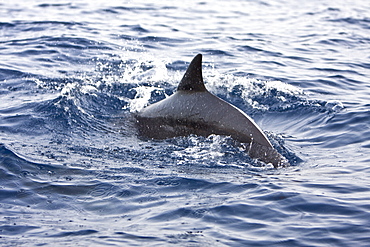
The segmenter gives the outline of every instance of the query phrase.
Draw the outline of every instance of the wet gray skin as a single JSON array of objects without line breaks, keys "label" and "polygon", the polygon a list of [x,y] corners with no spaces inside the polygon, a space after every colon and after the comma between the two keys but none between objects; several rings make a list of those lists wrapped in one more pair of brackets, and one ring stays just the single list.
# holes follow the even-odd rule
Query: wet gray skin
[{"label": "wet gray skin", "polygon": [[207,137],[212,134],[230,136],[237,141],[248,144],[247,150],[250,157],[258,159],[266,163],[271,163],[276,167],[287,164],[287,160],[275,150],[267,138],[262,131],[250,117],[241,110],[212,94],[205,88],[202,75],[202,55],[198,54],[191,62],[175,93],[169,97],[145,108],[136,115],[137,123],[140,135],[150,138],[159,139],[163,139],[193,134]]}]

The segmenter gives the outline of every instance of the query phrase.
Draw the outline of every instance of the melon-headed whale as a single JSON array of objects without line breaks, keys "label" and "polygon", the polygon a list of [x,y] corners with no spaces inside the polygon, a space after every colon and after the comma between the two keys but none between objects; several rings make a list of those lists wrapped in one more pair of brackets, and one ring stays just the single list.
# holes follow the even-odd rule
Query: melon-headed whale
[{"label": "melon-headed whale", "polygon": [[148,138],[163,139],[193,134],[207,137],[212,134],[230,136],[234,139],[243,143],[247,143],[247,150],[250,157],[258,159],[266,163],[272,163],[275,168],[281,165],[288,163],[286,159],[275,150],[268,139],[262,131],[250,117],[241,110],[210,93],[206,88],[203,81],[202,70],[202,55],[198,54],[193,59],[179,84],[176,92],[169,97],[154,104],[150,105],[139,112],[136,116],[139,134]]}]

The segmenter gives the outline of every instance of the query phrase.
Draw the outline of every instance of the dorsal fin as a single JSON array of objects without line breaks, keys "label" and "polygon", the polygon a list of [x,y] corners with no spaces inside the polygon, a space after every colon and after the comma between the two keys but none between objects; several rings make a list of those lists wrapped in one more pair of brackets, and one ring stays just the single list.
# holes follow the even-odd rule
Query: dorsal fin
[{"label": "dorsal fin", "polygon": [[202,55],[198,53],[193,59],[183,77],[177,89],[179,92],[180,90],[187,91],[195,91],[199,92],[206,91],[206,89],[203,81],[202,70]]}]

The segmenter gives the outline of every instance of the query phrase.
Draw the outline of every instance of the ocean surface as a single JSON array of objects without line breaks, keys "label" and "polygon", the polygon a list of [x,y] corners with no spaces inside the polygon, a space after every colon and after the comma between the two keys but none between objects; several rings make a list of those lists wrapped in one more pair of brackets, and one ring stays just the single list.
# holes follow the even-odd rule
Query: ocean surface
[{"label": "ocean surface", "polygon": [[[346,246],[370,246],[370,0],[295,1],[291,0],[222,0],[159,1],[149,0],[127,1],[89,1],[13,0],[0,2],[0,246]],[[277,169],[248,157],[242,146],[226,136],[199,137],[194,135],[163,140],[151,140],[138,136],[133,117],[138,110],[173,94],[191,59],[198,53],[203,53],[203,69],[206,86],[211,92],[241,109],[253,118],[264,131],[277,150],[289,160],[290,166]]]}]

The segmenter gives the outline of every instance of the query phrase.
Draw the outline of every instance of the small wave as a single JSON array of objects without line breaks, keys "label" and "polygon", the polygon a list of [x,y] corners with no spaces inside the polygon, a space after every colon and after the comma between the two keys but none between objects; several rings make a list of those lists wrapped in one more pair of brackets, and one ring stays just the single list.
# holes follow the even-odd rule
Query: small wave
[{"label": "small wave", "polygon": [[61,201],[51,205],[44,193],[44,188],[48,188],[52,183],[51,181],[55,179],[54,175],[56,175],[60,180],[68,183],[68,178],[71,174],[75,174],[71,176],[78,176],[82,174],[87,175],[85,171],[78,169],[72,169],[70,170],[64,166],[45,163],[38,163],[30,161],[12,151],[4,145],[0,143],[0,152],[1,182],[2,180],[1,186],[6,193],[2,194],[1,201],[6,204],[32,207],[36,205],[39,207],[49,208],[49,206],[54,207],[67,206]]},{"label": "small wave", "polygon": [[61,7],[68,6],[68,7],[72,6],[72,3],[60,3],[56,4],[46,3],[42,3],[44,4],[40,4],[37,6],[42,8],[57,7]]},{"label": "small wave", "polygon": [[81,26],[84,24],[76,22],[58,21],[14,21],[10,23],[8,23],[4,22],[0,24],[0,28],[8,30],[7,31],[7,37],[11,37],[18,32],[24,32],[24,34],[34,32],[43,32],[49,30],[55,30],[58,26],[63,29],[69,30],[74,28],[77,26]]},{"label": "small wave", "polygon": [[328,21],[332,22],[345,23],[343,24],[357,25],[365,29],[370,29],[370,18],[364,17],[366,18],[345,17],[347,18],[338,18],[328,19]]},{"label": "small wave", "polygon": [[99,232],[98,231],[89,229],[91,230],[87,230],[69,231],[68,232],[66,231],[55,234],[49,235],[47,236],[53,238],[59,237],[63,237],[78,236],[82,236],[94,234]]},{"label": "small wave", "polygon": [[40,228],[41,227],[36,226],[26,225],[2,225],[0,228],[1,235],[20,235],[32,230]]},{"label": "small wave", "polygon": [[140,34],[143,33],[148,33],[149,31],[141,26],[142,25],[136,24],[134,25],[121,25],[121,27],[126,28],[130,28],[131,30]]},{"label": "small wave", "polygon": [[90,50],[94,49],[99,50],[111,50],[111,48],[107,46],[105,46],[101,43],[97,41],[84,38],[68,37],[49,37],[45,39],[44,43],[45,43],[50,47],[66,48],[70,49],[74,49],[81,50],[79,49],[86,50]]},{"label": "small wave", "polygon": [[275,57],[281,57],[283,54],[279,52],[266,50],[259,48],[248,45],[243,45],[238,48],[239,51],[256,52],[263,53],[268,56]]},{"label": "small wave", "polygon": [[13,69],[8,69],[0,68],[0,73],[1,79],[6,81],[7,80],[17,78],[22,78],[30,75],[31,74],[27,73],[17,70]]},{"label": "small wave", "polygon": [[11,28],[15,26],[16,24],[15,23],[7,22],[0,22],[0,28],[4,29],[7,28]]}]

